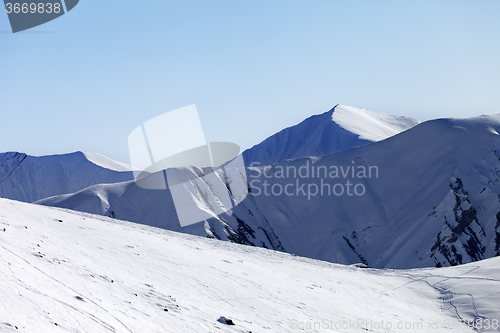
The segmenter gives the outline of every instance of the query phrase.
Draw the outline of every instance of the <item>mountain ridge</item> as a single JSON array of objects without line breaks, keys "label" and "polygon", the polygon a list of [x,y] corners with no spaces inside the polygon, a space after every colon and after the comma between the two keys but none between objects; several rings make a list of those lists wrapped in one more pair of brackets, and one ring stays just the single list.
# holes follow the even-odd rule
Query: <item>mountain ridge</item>
[{"label": "mountain ridge", "polygon": [[[71,194],[43,200],[37,203],[74,209],[72,202],[107,201],[105,205],[91,212],[201,236],[278,250],[316,259],[347,264],[363,262],[371,267],[384,268],[407,268],[458,265],[499,255],[500,241],[500,226],[496,220],[500,210],[500,186],[495,185],[500,179],[500,135],[500,114],[466,119],[441,119],[428,121],[384,140],[319,157],[306,157],[278,162],[271,166],[250,167],[247,171],[250,194],[243,202],[226,213],[185,228],[179,228],[170,191],[159,192],[149,191],[148,200],[139,200],[147,194],[132,182],[121,185],[126,195],[111,195],[117,185],[89,188],[86,193]],[[337,178],[310,176],[305,178],[276,176],[279,170],[306,170],[310,170],[314,167],[344,170],[377,167],[377,176],[358,178],[356,173],[336,171]],[[323,188],[325,182],[344,190],[345,194],[338,196],[331,194],[306,196],[306,190]],[[268,193],[274,188],[283,191],[287,186],[293,186],[293,196],[264,194],[266,181]],[[363,192],[362,196],[348,195],[347,181],[351,182],[351,191]],[[132,219],[127,211],[130,206],[135,207]]]},{"label": "mountain ridge", "polygon": [[[249,167],[247,171],[249,196],[239,205],[220,215],[186,227],[180,227],[170,190],[145,190],[137,186],[133,180],[108,184],[94,184],[72,193],[61,194],[37,200],[39,204],[78,210],[200,236],[271,249],[322,260],[347,264],[362,262],[372,267],[385,268],[403,268],[458,265],[500,255],[500,199],[500,186],[495,186],[500,180],[500,114],[462,119],[438,119],[425,122],[385,139],[327,155],[283,160],[270,166]],[[315,167],[319,170],[330,170],[328,176],[286,177],[276,175],[277,169],[308,170]],[[204,189],[195,190],[190,195],[199,207],[206,207]],[[376,177],[359,177],[354,172],[372,166],[377,167]],[[330,192],[343,190],[342,195],[311,195],[310,190],[323,190],[326,186]],[[386,119],[375,133],[384,134]],[[291,185],[294,190],[291,196],[283,194]],[[272,190],[281,191],[280,195],[264,194]],[[370,123],[382,116],[373,115]],[[225,182],[222,177],[215,181]]]},{"label": "mountain ridge", "polygon": [[334,108],[322,114],[310,116],[298,124],[284,129],[243,152],[246,165],[251,166],[255,161],[262,165],[270,165],[286,159],[291,159],[309,156],[321,156],[330,154],[384,139],[414,126],[420,122],[411,118],[386,115],[367,110],[337,104]]},{"label": "mountain ridge", "polygon": [[132,169],[127,170],[126,165],[95,153],[86,153],[78,151],[73,153],[44,156],[32,156],[16,152],[0,153],[0,196],[26,202],[32,202],[55,195],[75,192],[97,183],[115,183],[133,179]]}]

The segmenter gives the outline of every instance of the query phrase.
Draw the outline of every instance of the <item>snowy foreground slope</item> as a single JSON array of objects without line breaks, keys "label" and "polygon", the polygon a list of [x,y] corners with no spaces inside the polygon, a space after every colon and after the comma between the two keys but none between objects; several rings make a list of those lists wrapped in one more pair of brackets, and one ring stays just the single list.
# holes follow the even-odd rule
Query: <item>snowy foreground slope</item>
[{"label": "snowy foreground slope", "polygon": [[[0,332],[7,332],[261,332],[327,331],[338,332],[475,332],[499,332],[498,323],[500,316],[500,258],[494,258],[456,267],[433,269],[397,270],[378,270],[339,265],[293,256],[284,253],[186,235],[98,216],[0,199]],[[217,321],[222,315],[236,324],[232,326]]]},{"label": "snowy foreground slope", "polygon": [[0,153],[0,196],[6,198],[27,202],[32,202],[55,195],[75,192],[95,184],[123,182],[133,178],[131,168],[123,163],[117,162],[98,154],[78,152],[70,154],[37,157],[15,152]]},{"label": "snowy foreground slope", "polygon": [[[382,268],[408,268],[459,265],[500,255],[500,134],[500,114],[466,119],[441,119],[424,122],[406,131],[381,141],[329,155],[282,161],[269,167],[263,166],[247,169],[250,195],[239,205],[226,213],[188,227],[180,228],[170,191],[141,190],[133,181],[115,184],[93,186],[76,193],[47,198],[38,202],[44,205],[73,209],[183,232],[191,234],[273,249],[325,261],[348,264],[363,262],[371,267]],[[191,194],[198,207],[208,207],[204,201],[210,187]]]},{"label": "snowy foreground slope", "polygon": [[245,151],[243,155],[246,164],[250,165],[254,162],[258,162],[262,165],[270,165],[288,159],[294,159],[309,156],[321,156],[331,154],[351,148],[382,140],[406,130],[418,124],[417,120],[410,118],[387,115],[364,109],[341,105],[337,105],[329,111],[322,114],[309,117],[297,125],[287,128],[271,136],[262,142]]}]

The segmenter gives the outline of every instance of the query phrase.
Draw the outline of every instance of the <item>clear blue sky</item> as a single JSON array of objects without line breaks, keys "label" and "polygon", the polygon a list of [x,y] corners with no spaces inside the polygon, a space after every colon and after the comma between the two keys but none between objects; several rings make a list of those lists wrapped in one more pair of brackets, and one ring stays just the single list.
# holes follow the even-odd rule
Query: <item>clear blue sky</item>
[{"label": "clear blue sky", "polygon": [[285,127],[296,123],[313,114],[323,113],[338,103],[390,114],[408,116],[423,120],[441,117],[462,117],[500,112],[500,0],[439,1],[232,0],[166,1],[82,0],[72,11],[58,19],[23,33],[11,34],[6,11],[0,10],[0,151],[19,151],[34,155],[65,153],[79,150],[100,153],[119,161],[128,162],[127,137],[136,126],[162,113],[196,103],[208,141],[233,141],[245,149]]}]

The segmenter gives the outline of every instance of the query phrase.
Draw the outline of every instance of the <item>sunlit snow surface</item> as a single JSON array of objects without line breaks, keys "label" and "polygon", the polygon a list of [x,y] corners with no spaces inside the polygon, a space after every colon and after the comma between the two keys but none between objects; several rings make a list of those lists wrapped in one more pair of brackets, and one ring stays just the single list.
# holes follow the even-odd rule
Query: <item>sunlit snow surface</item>
[{"label": "sunlit snow surface", "polygon": [[417,120],[406,117],[400,117],[383,114],[364,109],[341,105],[338,105],[332,115],[332,120],[342,128],[349,132],[359,135],[359,139],[362,139],[375,142],[385,139],[415,126],[419,123]]},{"label": "sunlit snow surface", "polygon": [[91,162],[100,167],[114,171],[123,171],[121,172],[129,171],[133,171],[134,169],[133,167],[127,164],[116,161],[113,160],[105,156],[95,153],[83,152],[83,154],[87,160]]},{"label": "sunlit snow surface", "polygon": [[[474,332],[472,328],[458,324],[458,320],[482,319],[491,321],[500,319],[500,257],[461,266],[437,269],[399,270],[377,270],[332,264],[253,247],[239,245],[186,235],[98,216],[0,199],[0,332],[276,332],[295,332],[301,327],[310,332]],[[231,319],[235,325],[231,326],[216,321],[222,316]],[[479,332],[495,332],[499,329],[478,329]],[[336,329],[340,324],[351,327]]]}]

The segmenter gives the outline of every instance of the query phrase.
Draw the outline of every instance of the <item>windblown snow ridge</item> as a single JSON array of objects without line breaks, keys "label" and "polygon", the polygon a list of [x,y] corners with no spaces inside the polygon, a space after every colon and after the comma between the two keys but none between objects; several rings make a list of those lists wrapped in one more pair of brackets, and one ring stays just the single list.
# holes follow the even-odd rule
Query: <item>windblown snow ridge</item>
[{"label": "windblown snow ridge", "polygon": [[323,156],[387,138],[410,128],[418,124],[417,120],[411,118],[391,116],[357,108],[342,105],[338,105],[327,112],[309,117],[297,125],[284,129],[244,152],[245,163],[249,165],[254,162],[258,162],[262,165],[270,165],[284,160],[310,156]]}]

